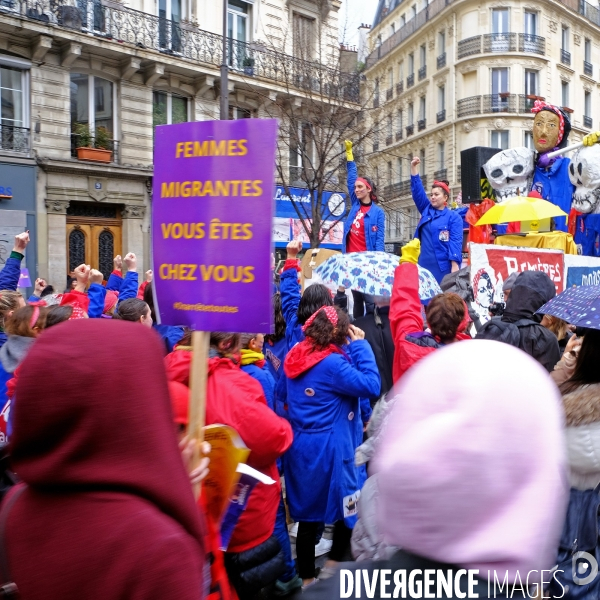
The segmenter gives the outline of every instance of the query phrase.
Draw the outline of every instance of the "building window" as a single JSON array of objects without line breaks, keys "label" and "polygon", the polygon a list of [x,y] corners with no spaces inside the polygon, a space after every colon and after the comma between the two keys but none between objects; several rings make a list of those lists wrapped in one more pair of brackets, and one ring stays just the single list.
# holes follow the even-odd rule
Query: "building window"
[{"label": "building window", "polygon": [[291,182],[295,182],[300,181],[303,174],[303,170],[309,171],[313,164],[313,137],[310,125],[305,123],[298,126],[297,135],[293,136],[295,139],[290,140],[290,151],[289,160],[290,172],[289,177]]},{"label": "building window", "polygon": [[394,84],[394,82],[393,69],[389,69],[388,72],[388,79],[389,89],[392,89]]},{"label": "building window", "polygon": [[533,36],[537,35],[537,13],[535,12],[525,11],[524,16],[524,34]]},{"label": "building window", "polygon": [[492,9],[492,34],[504,34],[509,32],[509,9]]},{"label": "building window", "polygon": [[509,132],[504,130],[505,131],[492,131],[491,134],[490,145],[494,148],[499,148],[504,150],[509,148]]},{"label": "building window", "polygon": [[591,92],[585,91],[584,96],[584,126],[588,127],[592,125],[587,125],[591,120],[591,96],[592,96]]},{"label": "building window", "polygon": [[397,114],[397,131],[402,132],[403,124],[403,111],[398,109]]},{"label": "building window", "polygon": [[421,68],[426,66],[426,45],[424,44],[420,46],[420,66]]},{"label": "building window", "polygon": [[229,108],[229,120],[236,120],[247,119],[252,118],[252,110],[248,109],[237,107],[230,105]]},{"label": "building window", "polygon": [[153,91],[153,126],[182,123],[190,121],[189,112],[189,104],[188,99],[168,92],[158,91]]},{"label": "building window", "polygon": [[562,106],[565,107],[569,107],[569,83],[562,80],[561,85],[561,96]]},{"label": "building window", "polygon": [[446,86],[442,85],[438,87],[438,112],[441,112],[445,110],[445,87]]},{"label": "building window", "polygon": [[568,52],[569,50],[569,28],[563,25],[562,30],[562,42],[561,49],[564,51]]},{"label": "building window", "polygon": [[115,101],[115,85],[110,81],[92,75],[73,73],[70,76],[71,126],[71,131],[73,135],[78,126],[88,127],[90,133],[94,138],[97,128],[104,128],[108,134],[109,139],[114,139],[114,134],[116,130],[116,117],[114,109]]},{"label": "building window", "polygon": [[533,136],[532,132],[526,131],[524,133],[524,146],[530,150],[534,150],[534,145]]},{"label": "building window", "polygon": [[402,82],[404,78],[404,61],[401,61],[399,64],[399,71],[398,69],[399,77],[399,82]]},{"label": "building window", "polygon": [[403,179],[403,159],[398,157],[397,162],[398,177],[397,181],[402,183]]},{"label": "building window", "polygon": [[438,143],[438,169],[441,170],[445,169],[445,142],[442,142]]},{"label": "building window", "polygon": [[388,162],[387,165],[387,183],[388,185],[392,185],[393,181],[393,175],[392,162]]},{"label": "building window", "polygon": [[592,44],[590,39],[586,38],[584,44],[584,60],[589,63],[593,62],[592,61],[591,56]]},{"label": "building window", "polygon": [[[1,135],[0,148],[19,150],[17,140],[26,134],[18,128],[28,128],[29,124],[28,113],[28,101],[25,101],[28,87],[28,71],[0,65],[0,82],[1,104],[0,117]],[[11,138],[15,144],[9,143]]]},{"label": "building window", "polygon": [[445,47],[446,38],[445,31],[442,31],[438,33],[438,55],[443,55],[446,51],[446,45]]},{"label": "building window", "polygon": [[395,238],[399,238],[401,234],[401,215],[400,211],[396,211],[394,214],[394,236]]},{"label": "building window", "polygon": [[419,119],[421,120],[425,120],[426,118],[426,96],[421,96],[419,100]]},{"label": "building window", "polygon": [[420,175],[422,178],[425,174],[425,149],[421,149],[419,153],[420,159]]},{"label": "building window", "polygon": [[293,13],[293,40],[294,56],[308,60],[312,60],[314,56],[316,33],[316,20],[299,14]]},{"label": "building window", "polygon": [[407,122],[408,126],[410,126],[414,124],[414,107],[413,103],[409,103],[408,105],[407,114]]},{"label": "building window", "polygon": [[408,76],[413,75],[414,75],[414,53],[410,53],[408,56]]},{"label": "building window", "polygon": [[538,95],[538,71],[532,70],[525,70],[525,94],[529,96],[530,95]]}]

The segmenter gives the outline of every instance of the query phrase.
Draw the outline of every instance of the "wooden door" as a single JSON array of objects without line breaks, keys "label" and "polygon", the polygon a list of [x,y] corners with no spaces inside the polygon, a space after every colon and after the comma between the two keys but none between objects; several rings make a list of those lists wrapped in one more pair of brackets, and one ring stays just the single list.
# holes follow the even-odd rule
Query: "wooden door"
[{"label": "wooden door", "polygon": [[88,264],[93,268],[102,272],[106,281],[113,269],[113,257],[122,253],[122,229],[120,220],[114,219],[94,220],[90,218],[67,216],[67,261],[68,275],[80,264]]}]

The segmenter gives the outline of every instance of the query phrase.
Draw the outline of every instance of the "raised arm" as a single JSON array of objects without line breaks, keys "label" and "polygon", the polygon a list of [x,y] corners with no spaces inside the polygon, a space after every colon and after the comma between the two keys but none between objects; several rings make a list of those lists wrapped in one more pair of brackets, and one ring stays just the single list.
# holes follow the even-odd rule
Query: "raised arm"
[{"label": "raised arm", "polygon": [[419,173],[420,158],[414,157],[411,162],[411,189],[412,197],[421,215],[422,215],[429,205],[429,201],[421,180]]},{"label": "raised arm", "polygon": [[347,165],[347,183],[348,191],[352,204],[360,204],[354,190],[356,181],[358,175],[356,166],[353,155],[352,147],[353,145],[351,141],[347,140],[345,142]]},{"label": "raised arm", "polygon": [[15,236],[15,241],[13,249],[3,268],[0,272],[0,290],[5,290],[16,291],[17,289],[20,276],[21,263],[24,257],[25,248],[29,242],[29,232],[27,231]]},{"label": "raised arm", "polygon": [[280,280],[280,291],[283,317],[286,323],[286,337],[293,334],[293,329],[297,323],[297,312],[301,297],[300,288],[298,281],[297,256],[302,247],[302,242],[298,241],[291,241],[287,247],[287,259]]},{"label": "raised arm", "polygon": [[133,298],[136,298],[138,289],[138,274],[136,270],[137,266],[137,260],[135,254],[129,252],[124,259],[128,270],[121,286],[119,297],[119,304],[125,300]]}]

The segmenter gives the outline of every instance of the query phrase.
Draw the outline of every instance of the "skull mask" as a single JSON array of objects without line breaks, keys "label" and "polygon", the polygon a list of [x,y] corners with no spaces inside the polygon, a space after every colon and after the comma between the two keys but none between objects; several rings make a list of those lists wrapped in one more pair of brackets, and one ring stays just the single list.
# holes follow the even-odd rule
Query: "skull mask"
[{"label": "skull mask", "polygon": [[483,167],[488,180],[495,191],[497,202],[501,203],[509,198],[527,194],[530,188],[530,178],[534,169],[534,152],[526,147],[519,147],[501,151],[493,156]]},{"label": "skull mask", "polygon": [[573,157],[569,166],[569,177],[571,182],[576,188],[572,197],[572,208],[582,213],[600,212],[599,202],[600,198],[600,146],[596,144],[592,146],[580,148]]}]

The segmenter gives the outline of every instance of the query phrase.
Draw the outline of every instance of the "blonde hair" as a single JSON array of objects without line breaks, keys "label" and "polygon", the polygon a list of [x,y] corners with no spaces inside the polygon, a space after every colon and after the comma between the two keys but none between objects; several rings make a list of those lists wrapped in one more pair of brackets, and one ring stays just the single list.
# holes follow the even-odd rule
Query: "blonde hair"
[{"label": "blonde hair", "polygon": [[549,322],[547,329],[554,333],[559,341],[565,338],[567,333],[568,327],[568,323],[560,318],[549,315],[545,315]]},{"label": "blonde hair", "polygon": [[5,328],[5,320],[7,313],[16,310],[20,305],[20,299],[23,298],[21,294],[15,291],[7,290],[2,290],[0,293],[0,328],[3,332]]}]

